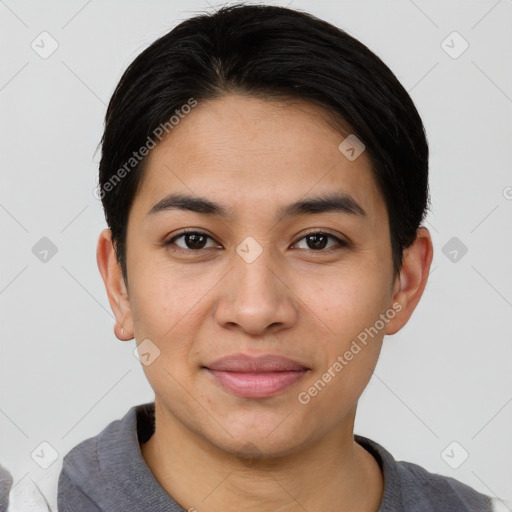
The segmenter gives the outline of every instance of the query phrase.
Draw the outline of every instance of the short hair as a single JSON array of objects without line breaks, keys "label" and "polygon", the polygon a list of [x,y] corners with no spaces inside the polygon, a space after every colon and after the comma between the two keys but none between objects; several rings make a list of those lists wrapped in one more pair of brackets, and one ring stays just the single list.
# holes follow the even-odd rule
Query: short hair
[{"label": "short hair", "polygon": [[158,39],[134,59],[122,76],[111,98],[106,113],[99,173],[100,195],[118,261],[127,283],[126,242],[128,218],[147,160],[135,152],[149,143],[157,144],[155,135],[172,127],[171,120],[193,101],[217,99],[231,93],[273,100],[299,99],[321,107],[327,119],[333,121],[342,134],[348,128],[365,146],[377,185],[384,198],[389,218],[393,268],[396,274],[401,268],[404,249],[411,245],[429,206],[428,167],[429,151],[424,126],[412,99],[393,73],[368,47],[341,29],[308,13],[279,6],[236,4],[189,18]]}]

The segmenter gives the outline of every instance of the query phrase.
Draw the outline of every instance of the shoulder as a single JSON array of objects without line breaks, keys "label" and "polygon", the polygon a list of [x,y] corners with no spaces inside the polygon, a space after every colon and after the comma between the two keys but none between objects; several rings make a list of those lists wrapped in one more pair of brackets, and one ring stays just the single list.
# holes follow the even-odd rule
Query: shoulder
[{"label": "shoulder", "polygon": [[58,496],[59,512],[71,512],[75,507],[79,507],[80,510],[97,511],[88,500],[86,491],[84,492],[83,485],[87,486],[88,482],[92,485],[96,485],[98,479],[101,478],[101,469],[98,461],[97,448],[98,440],[101,434],[98,434],[79,443],[66,454],[63,460],[63,466],[58,481]]},{"label": "shoulder", "polygon": [[494,512],[493,503],[490,497],[479,492],[467,485],[453,478],[433,473],[418,465],[408,462],[401,461],[396,463],[401,484],[403,501],[405,510],[414,510],[418,512],[437,510],[448,512]]},{"label": "shoulder", "polygon": [[375,457],[383,472],[384,478],[384,491],[381,505],[379,512],[397,511],[406,512],[494,512],[509,511],[507,504],[499,499],[494,499],[453,478],[429,472],[424,468],[414,463],[403,461],[396,461],[390,453],[376,442],[365,437],[356,435],[355,440]]},{"label": "shoulder", "polygon": [[109,444],[119,437],[122,420],[115,420],[108,424],[100,433],[95,436],[85,439],[75,446],[65,455],[61,472],[59,476],[58,485],[58,500],[60,504],[64,502],[68,503],[76,499],[83,503],[84,496],[88,495],[90,491],[103,481],[104,486],[109,483],[103,480],[104,469],[100,452],[100,446],[105,443]]},{"label": "shoulder", "polygon": [[69,512],[79,510],[83,512],[96,512],[102,510],[112,510],[114,502],[126,493],[126,486],[130,484],[130,478],[138,478],[144,469],[141,460],[139,442],[140,437],[138,419],[149,417],[147,412],[152,404],[141,404],[130,409],[123,418],[112,421],[98,434],[82,441],[74,447],[65,455],[58,483],[58,498],[59,512]]},{"label": "shoulder", "polygon": [[13,483],[13,477],[7,469],[0,465],[0,512],[50,512],[50,508],[47,497],[36,482],[27,476],[23,478],[16,483]]},{"label": "shoulder", "polygon": [[96,435],[82,441],[71,449],[65,456],[63,460],[63,467],[61,475],[85,477],[93,470],[101,472],[104,468],[104,459],[102,453],[107,451],[110,456],[115,455],[131,437],[136,436],[137,424],[136,412],[141,406],[134,406],[127,412],[123,418],[114,420],[104,427],[102,431]]},{"label": "shoulder", "polygon": [[7,510],[8,500],[8,495],[10,491],[13,481],[13,479],[9,471],[0,464],[0,512],[4,512]]}]

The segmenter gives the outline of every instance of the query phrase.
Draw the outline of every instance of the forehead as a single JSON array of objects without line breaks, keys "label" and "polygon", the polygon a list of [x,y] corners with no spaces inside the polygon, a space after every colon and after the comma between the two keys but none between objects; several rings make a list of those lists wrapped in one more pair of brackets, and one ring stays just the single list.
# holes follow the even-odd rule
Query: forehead
[{"label": "forehead", "polygon": [[376,185],[369,157],[364,152],[354,160],[350,160],[340,151],[339,146],[350,132],[342,133],[330,123],[324,110],[307,102],[266,100],[247,96],[229,95],[218,99],[201,102],[186,116],[179,123],[148,156],[136,202],[143,203],[147,211],[167,194],[176,191],[192,195],[214,197],[218,203],[229,205],[231,212],[250,204],[252,208],[262,208],[267,212],[274,204],[276,210],[292,201],[312,195],[322,195],[338,192],[351,196],[371,215],[383,206],[383,199]]}]

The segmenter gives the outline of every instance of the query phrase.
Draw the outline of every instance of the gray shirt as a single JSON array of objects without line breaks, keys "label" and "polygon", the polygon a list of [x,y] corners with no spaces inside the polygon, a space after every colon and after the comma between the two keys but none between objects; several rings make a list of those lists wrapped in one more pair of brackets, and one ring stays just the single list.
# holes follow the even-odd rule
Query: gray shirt
[{"label": "gray shirt", "polygon": [[[154,402],[132,407],[122,419],[112,422],[99,434],[78,444],[65,456],[58,484],[58,500],[59,512],[184,512],[183,508],[173,500],[159,484],[141,454],[140,444],[148,440],[154,432]],[[382,470],[384,478],[384,492],[378,512],[491,512],[498,509],[493,507],[493,500],[452,478],[430,473],[416,464],[396,461],[388,451],[372,440],[356,435],[355,440],[374,456]]]},{"label": "gray shirt", "polygon": [[0,512],[7,512],[9,490],[10,490],[13,480],[11,475],[6,468],[4,468],[0,463]]}]

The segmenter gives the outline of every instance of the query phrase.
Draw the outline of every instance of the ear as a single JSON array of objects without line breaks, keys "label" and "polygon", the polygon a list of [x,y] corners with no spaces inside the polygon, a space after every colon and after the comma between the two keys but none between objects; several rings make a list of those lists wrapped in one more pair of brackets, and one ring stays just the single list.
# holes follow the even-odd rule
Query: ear
[{"label": "ear", "polygon": [[[430,234],[427,228],[423,227],[418,228],[415,240],[411,246],[404,250],[401,270],[395,281],[392,304],[396,304],[395,310],[399,312],[386,325],[386,334],[394,334],[400,330],[408,321],[417,305],[424,291],[428,278],[433,257],[433,246]],[[401,310],[397,305],[401,305]]]},{"label": "ear", "polygon": [[111,308],[115,316],[116,322],[114,328],[114,333],[119,340],[124,341],[133,339],[134,335],[133,323],[131,309],[126,285],[122,273],[121,267],[116,258],[114,247],[111,240],[111,232],[108,228],[101,232],[98,240],[97,249],[97,264],[104,283]]}]

